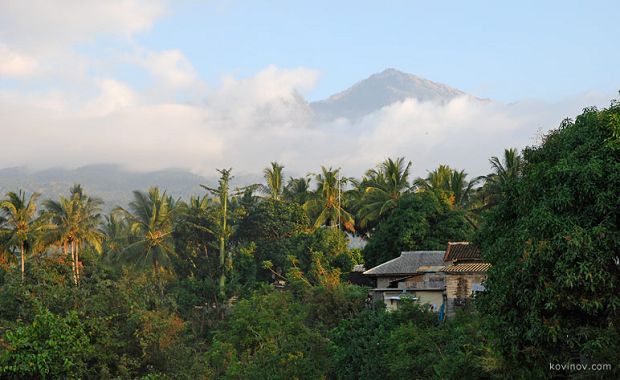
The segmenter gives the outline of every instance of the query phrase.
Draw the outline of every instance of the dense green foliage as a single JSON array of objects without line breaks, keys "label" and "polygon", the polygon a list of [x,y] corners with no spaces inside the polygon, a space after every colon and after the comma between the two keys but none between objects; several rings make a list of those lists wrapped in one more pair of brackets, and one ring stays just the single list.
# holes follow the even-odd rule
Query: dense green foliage
[{"label": "dense green foliage", "polygon": [[67,378],[136,378],[148,373],[191,373],[195,363],[194,349],[189,340],[190,326],[183,321],[171,293],[162,298],[151,273],[133,274],[127,271],[120,272],[110,267],[97,255],[91,252],[85,255],[85,270],[79,287],[73,286],[71,263],[62,259],[41,258],[34,263],[26,281],[22,283],[16,274],[9,272],[4,275],[0,300],[3,328],[8,329],[3,339],[0,366],[4,378]]},{"label": "dense green foliage", "polygon": [[479,316],[474,313],[460,315],[446,323],[439,322],[436,314],[414,304],[404,304],[398,311],[389,313],[382,309],[366,310],[352,318],[343,320],[330,334],[333,342],[332,350],[335,363],[333,376],[338,379],[384,378],[388,379],[413,378],[421,378],[453,379],[457,378],[474,379],[490,378],[496,369],[492,367],[493,358],[488,353],[489,345],[481,329]]},{"label": "dense green foliage", "polygon": [[547,363],[618,363],[620,337],[618,333],[620,302],[620,267],[618,263],[620,248],[620,105],[616,104],[605,110],[588,109],[573,122],[568,120],[545,137],[541,146],[525,149],[522,176],[507,179],[503,184],[504,196],[486,219],[479,238],[485,256],[493,265],[487,281],[488,291],[482,301],[483,311],[495,317],[491,320],[501,351],[515,367],[537,376],[545,376]]},{"label": "dense green foliage", "polygon": [[378,227],[369,240],[363,251],[366,262],[371,267],[399,256],[401,251],[424,250],[444,250],[448,241],[467,241],[473,232],[471,225],[467,222],[463,211],[452,208],[450,204],[441,200],[434,192],[420,192],[405,196],[399,201],[395,209]]},{"label": "dense green foliage", "polygon": [[15,329],[6,333],[5,340],[11,350],[4,351],[0,357],[0,370],[7,375],[22,378],[42,378],[46,377],[57,378],[81,378],[87,375],[86,362],[94,353],[82,324],[77,316],[77,313],[73,312],[64,317],[58,316],[45,310],[35,316],[33,322],[26,325],[19,323]]},{"label": "dense green foliage", "polygon": [[[0,205],[0,378],[201,379],[402,379],[478,379],[584,377],[618,377],[619,348],[620,156],[620,105],[601,111],[591,109],[547,135],[540,146],[526,149],[523,156],[509,148],[502,159],[492,157],[490,175],[468,181],[466,173],[443,165],[422,178],[409,181],[410,164],[403,158],[385,160],[359,179],[343,177],[340,169],[322,168],[321,173],[284,181],[284,167],[274,161],[264,172],[266,183],[232,189],[232,169],[221,170],[218,188],[205,187],[207,194],[177,201],[155,187],[146,192],[136,191],[129,207],[101,216],[101,200],[90,196],[77,184],[66,198],[44,200],[37,209],[37,195],[10,191]],[[345,282],[354,265],[374,266],[409,250],[444,250],[447,242],[468,240],[473,236],[492,265],[486,284],[487,290],[466,310],[445,322],[423,305],[403,302],[395,312],[367,303],[368,289]],[[549,363],[566,364],[611,363],[612,370],[579,372],[549,371]],[[363,250],[349,248],[348,232],[364,238],[367,244]]]}]

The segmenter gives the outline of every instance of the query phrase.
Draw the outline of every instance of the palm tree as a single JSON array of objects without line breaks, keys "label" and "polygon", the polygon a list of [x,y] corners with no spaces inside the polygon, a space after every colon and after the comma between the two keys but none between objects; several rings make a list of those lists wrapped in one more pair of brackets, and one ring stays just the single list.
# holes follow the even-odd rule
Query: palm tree
[{"label": "palm tree", "polygon": [[139,191],[133,191],[134,198],[129,204],[130,211],[119,207],[118,211],[123,213],[127,220],[133,241],[120,252],[119,256],[120,260],[131,262],[143,268],[149,265],[156,277],[161,267],[169,266],[171,255],[175,254],[172,236],[174,220],[178,211],[178,205],[165,191],[161,194],[157,187],[153,187],[146,193]]},{"label": "palm tree", "polygon": [[505,149],[502,162],[497,156],[493,156],[489,161],[491,165],[493,172],[486,176],[480,177],[485,183],[480,193],[484,204],[483,208],[491,207],[497,203],[504,192],[506,184],[516,179],[522,175],[524,164],[523,159],[515,148]]},{"label": "palm tree", "polygon": [[285,188],[283,193],[286,199],[293,202],[303,205],[309,199],[311,194],[310,189],[310,185],[311,179],[307,177],[302,177],[296,178],[290,177]]},{"label": "palm tree", "polygon": [[102,249],[103,234],[100,229],[101,213],[103,202],[100,198],[86,196],[81,185],[77,184],[70,189],[70,198],[61,197],[57,202],[48,198],[43,204],[54,228],[50,229],[48,239],[62,247],[64,254],[71,253],[74,283],[79,285],[80,277],[80,261],[79,256],[83,245],[90,245],[99,253]]},{"label": "palm tree", "polygon": [[354,232],[354,219],[352,215],[345,210],[342,200],[342,192],[341,188],[342,184],[350,181],[350,178],[340,178],[340,169],[326,168],[322,165],[322,173],[314,175],[316,181],[318,186],[312,198],[304,204],[304,209],[311,214],[316,214],[315,227],[319,227],[323,225],[328,225],[334,227],[338,226],[342,223],[344,229]]},{"label": "palm tree", "polygon": [[420,190],[433,191],[450,191],[450,182],[452,177],[453,169],[446,165],[440,165],[438,168],[428,173],[427,178],[417,178],[414,182],[415,186]]},{"label": "palm tree", "polygon": [[[219,242],[219,260],[220,268],[219,291],[219,296],[223,301],[225,297],[226,267],[226,243],[231,233],[231,231],[228,225],[228,213],[229,191],[230,193],[229,183],[232,178],[231,174],[232,168],[227,169],[218,169],[218,171],[221,175],[218,188],[212,188],[202,185],[201,186],[219,198],[220,212],[220,222],[217,233]],[[239,189],[235,192],[242,192]]]},{"label": "palm tree", "polygon": [[475,191],[474,187],[480,182],[480,178],[475,178],[471,181],[467,180],[467,173],[463,170],[459,171],[453,170],[449,183],[449,191],[451,194],[451,202],[456,208],[466,210],[470,207]]},{"label": "palm tree", "polygon": [[36,201],[40,195],[36,193],[31,194],[28,200],[26,200],[26,193],[20,189],[18,193],[10,192],[6,194],[6,198],[0,202],[0,209],[4,215],[4,222],[6,229],[2,230],[7,241],[7,245],[13,249],[15,248],[19,249],[21,260],[21,279],[24,280],[25,272],[25,257],[27,252],[33,243],[34,235],[40,228],[40,220],[36,216]]},{"label": "palm tree", "polygon": [[476,185],[480,182],[480,178],[476,178],[471,181],[467,180],[467,174],[464,170],[458,171],[446,165],[440,165],[438,168],[430,172],[426,178],[418,178],[414,183],[419,191],[430,191],[434,192],[443,199],[447,201],[454,209],[465,211],[465,219],[476,229],[478,225],[478,201],[476,197]]},{"label": "palm tree", "polygon": [[101,231],[104,236],[102,250],[106,255],[106,257],[117,257],[124,248],[129,244],[130,234],[130,227],[127,219],[123,212],[111,212],[110,214],[105,216]]},{"label": "palm tree", "polygon": [[358,213],[360,224],[363,228],[370,222],[374,222],[388,214],[391,210],[395,208],[401,196],[410,191],[411,186],[408,179],[411,166],[411,162],[405,163],[404,157],[400,157],[395,160],[388,158],[376,168],[368,171],[362,181],[358,186],[361,192],[361,196]]},{"label": "palm tree", "polygon": [[494,171],[491,175],[491,179],[503,184],[518,177],[522,174],[524,163],[522,158],[514,147],[509,149],[505,149],[504,153],[503,162],[500,162],[499,157],[494,156],[489,160]]},{"label": "palm tree", "polygon": [[283,177],[282,172],[284,167],[276,162],[271,162],[271,168],[265,168],[263,171],[264,175],[267,185],[262,187],[263,191],[273,200],[280,200],[282,196],[283,192]]}]

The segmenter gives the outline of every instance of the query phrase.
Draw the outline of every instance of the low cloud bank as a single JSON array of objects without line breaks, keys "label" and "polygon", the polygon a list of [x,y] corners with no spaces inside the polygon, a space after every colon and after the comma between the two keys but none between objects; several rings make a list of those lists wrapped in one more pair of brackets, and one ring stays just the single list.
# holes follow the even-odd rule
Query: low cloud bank
[{"label": "low cloud bank", "polygon": [[358,175],[387,157],[404,156],[413,161],[415,174],[420,175],[442,163],[465,169],[473,175],[482,174],[488,170],[488,157],[501,154],[505,147],[522,147],[536,143],[541,134],[558,125],[563,118],[574,116],[585,106],[607,104],[610,98],[601,94],[586,94],[555,104],[548,104],[532,101],[506,105],[462,96],[444,104],[421,102],[411,99],[395,103],[354,122],[344,119],[315,123],[310,109],[299,93],[316,79],[316,73],[310,70],[282,70],[271,67],[245,80],[227,79],[202,100],[184,103],[166,102],[150,102],[148,94],[138,93],[128,85],[111,79],[98,82],[99,94],[78,104],[70,103],[60,93],[38,94],[30,96],[0,92],[0,130],[6,141],[0,155],[4,166],[27,166],[39,169],[52,166],[76,167],[97,163],[116,163],[135,170],[151,170],[171,167],[186,168],[200,174],[210,174],[215,168],[232,166],[239,171],[257,173],[272,160],[282,162],[290,173],[302,174],[317,170],[321,164],[341,167],[352,175]]}]

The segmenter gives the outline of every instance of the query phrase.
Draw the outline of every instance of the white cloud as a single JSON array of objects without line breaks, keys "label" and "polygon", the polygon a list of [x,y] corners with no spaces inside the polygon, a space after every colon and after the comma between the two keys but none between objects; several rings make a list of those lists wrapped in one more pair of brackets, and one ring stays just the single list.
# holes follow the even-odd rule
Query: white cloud
[{"label": "white cloud", "polygon": [[138,96],[128,85],[119,81],[112,79],[104,79],[99,81],[100,95],[96,98],[86,103],[83,108],[83,112],[89,116],[101,116],[126,108],[137,105],[139,101]]},{"label": "white cloud", "polygon": [[25,54],[22,54],[8,48],[7,46],[0,43],[0,78],[5,77],[28,77],[35,73],[38,67],[38,62],[33,58]]},{"label": "white cloud", "polygon": [[[162,0],[108,0],[104,1],[90,0],[81,1],[63,0],[54,1],[38,0],[22,0],[18,1],[0,1],[0,78],[27,79],[35,73],[41,80],[41,86],[64,88],[74,86],[90,86],[102,77],[114,72],[115,66],[122,62],[122,56],[128,51],[139,50],[132,38],[137,33],[149,30],[166,12],[166,2]],[[99,56],[82,52],[79,47],[96,48],[101,37],[111,45],[105,55]]]},{"label": "white cloud", "polygon": [[224,77],[221,85],[209,94],[207,101],[208,108],[212,111],[214,123],[224,123],[233,124],[240,128],[264,128],[277,126],[298,128],[307,126],[310,118],[310,110],[307,103],[300,94],[312,88],[318,77],[318,71],[304,68],[284,70],[271,65],[252,77],[243,79],[237,79],[231,76]]},{"label": "white cloud", "polygon": [[70,45],[91,40],[102,34],[114,35],[123,38],[129,38],[135,33],[147,30],[153,25],[155,21],[164,15],[166,11],[165,2],[158,0],[108,0],[104,1],[92,0],[75,1],[71,0],[22,0],[18,1],[0,1],[0,29],[3,40],[12,45],[18,45],[26,51],[42,52],[60,48],[65,48]]},{"label": "white cloud", "polygon": [[189,60],[185,57],[181,51],[177,50],[163,50],[165,51],[150,52],[139,59],[139,63],[145,67],[153,76],[162,81],[168,86],[182,88],[191,86],[199,82],[198,76],[196,71]]}]

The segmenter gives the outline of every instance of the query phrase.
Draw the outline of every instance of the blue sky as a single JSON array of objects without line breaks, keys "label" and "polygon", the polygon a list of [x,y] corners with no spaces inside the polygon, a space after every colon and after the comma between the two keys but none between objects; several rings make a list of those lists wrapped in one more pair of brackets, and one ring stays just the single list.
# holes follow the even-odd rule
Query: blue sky
[{"label": "blue sky", "polygon": [[487,1],[325,1],[298,2],[284,1],[239,1],[205,2],[192,1],[178,4],[147,33],[140,33],[136,38],[142,44],[154,49],[181,49],[206,81],[215,84],[223,73],[248,76],[272,63],[280,67],[308,67],[320,70],[321,76],[314,91],[309,94],[310,99],[323,98],[387,67],[392,67],[459,88],[479,96],[509,102],[527,98],[538,98],[552,101],[590,90],[613,91],[619,88],[620,47],[617,38],[620,33],[620,1],[530,1],[507,2]]},{"label": "blue sky", "polygon": [[[492,1],[280,1],[56,0],[0,1],[0,134],[16,142],[0,149],[0,162],[5,167],[78,167],[90,164],[115,163],[137,171],[176,167],[203,174],[231,165],[241,172],[260,173],[267,163],[277,160],[293,173],[302,174],[324,165],[340,167],[356,176],[388,157],[405,156],[413,161],[413,175],[421,175],[443,163],[476,175],[487,173],[489,157],[502,154],[504,147],[522,147],[538,143],[542,134],[592,104],[603,108],[620,90],[620,50],[618,46],[620,1],[557,2],[543,1],[500,2]],[[318,122],[306,101],[323,99],[371,75],[390,67],[454,87],[491,102],[461,96],[445,104],[408,98],[376,110],[358,120],[342,118]]]}]

